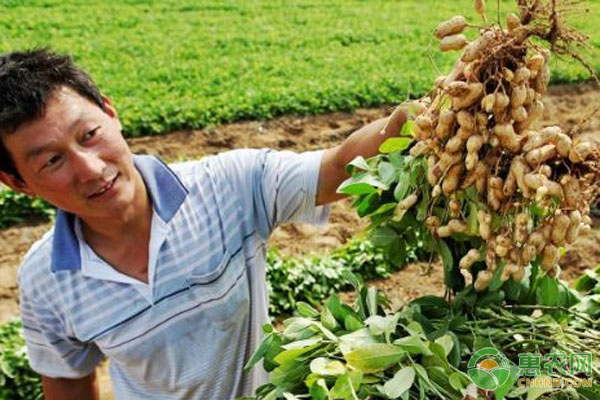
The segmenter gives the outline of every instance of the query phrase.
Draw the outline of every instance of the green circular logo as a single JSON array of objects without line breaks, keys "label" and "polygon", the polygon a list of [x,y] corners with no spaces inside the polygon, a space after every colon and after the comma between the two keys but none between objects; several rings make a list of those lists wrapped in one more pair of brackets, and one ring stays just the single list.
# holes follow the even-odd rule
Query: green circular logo
[{"label": "green circular logo", "polygon": [[495,390],[502,386],[510,378],[510,363],[504,354],[498,350],[493,348],[483,348],[476,352],[469,361],[468,366],[468,374],[474,384],[478,387],[484,390]]}]

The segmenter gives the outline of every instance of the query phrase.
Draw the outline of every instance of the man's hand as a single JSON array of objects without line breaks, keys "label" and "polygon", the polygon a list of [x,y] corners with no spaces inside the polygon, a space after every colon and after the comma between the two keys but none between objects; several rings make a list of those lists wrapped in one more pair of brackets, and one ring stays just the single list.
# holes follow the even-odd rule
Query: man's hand
[{"label": "man's hand", "polygon": [[99,400],[99,389],[95,371],[93,373],[83,378],[77,379],[51,378],[42,375],[42,381],[44,396],[44,400]]},{"label": "man's hand", "polygon": [[408,104],[402,104],[395,109],[389,117],[377,120],[357,130],[341,144],[333,148],[326,150],[323,156],[319,177],[319,181],[316,199],[316,206],[332,202],[347,196],[347,195],[337,193],[337,189],[341,183],[349,177],[346,171],[346,165],[359,155],[368,158],[376,155],[381,144],[388,138],[398,135],[407,118],[408,112]]}]

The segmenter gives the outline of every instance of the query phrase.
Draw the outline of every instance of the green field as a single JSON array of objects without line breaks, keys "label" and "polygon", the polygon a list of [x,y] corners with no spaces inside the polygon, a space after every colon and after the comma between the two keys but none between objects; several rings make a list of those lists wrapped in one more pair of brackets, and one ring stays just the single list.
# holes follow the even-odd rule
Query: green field
[{"label": "green field", "polygon": [[[271,0],[221,1],[191,0],[148,1],[2,0],[0,4],[0,52],[43,46],[73,54],[77,61],[91,73],[102,89],[116,102],[127,135],[154,134],[180,128],[192,128],[243,119],[265,119],[285,113],[307,114],[400,102],[409,95],[421,94],[430,86],[437,74],[430,57],[440,71],[447,71],[454,55],[440,55],[430,35],[438,22],[458,13],[467,14],[475,24],[480,22],[472,10],[472,0],[365,1]],[[600,14],[600,0],[591,0],[589,15],[575,22],[593,38],[594,47],[600,48],[600,26],[594,22]],[[582,68],[563,62],[553,64],[554,81],[584,80],[587,75]],[[600,58],[595,57],[594,66],[600,71]],[[507,7],[515,1],[503,1],[503,7]],[[488,0],[488,9],[497,3]]]}]

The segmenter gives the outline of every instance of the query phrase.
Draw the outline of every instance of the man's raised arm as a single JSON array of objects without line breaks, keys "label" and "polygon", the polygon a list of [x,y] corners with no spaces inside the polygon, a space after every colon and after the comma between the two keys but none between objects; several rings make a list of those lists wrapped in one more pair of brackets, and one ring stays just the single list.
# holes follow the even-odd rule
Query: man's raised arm
[{"label": "man's raised arm", "polygon": [[316,201],[317,206],[341,199],[347,195],[336,193],[337,189],[342,182],[349,177],[345,166],[356,157],[361,156],[368,158],[376,155],[381,144],[388,138],[398,135],[407,117],[407,105],[399,105],[389,117],[377,120],[361,128],[353,133],[341,144],[324,152],[320,170]]}]

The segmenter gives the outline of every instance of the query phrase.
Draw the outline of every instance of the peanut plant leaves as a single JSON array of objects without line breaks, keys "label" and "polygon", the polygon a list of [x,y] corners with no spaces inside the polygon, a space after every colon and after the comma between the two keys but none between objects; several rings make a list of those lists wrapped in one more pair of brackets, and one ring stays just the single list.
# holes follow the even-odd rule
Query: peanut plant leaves
[{"label": "peanut plant leaves", "polygon": [[382,371],[405,358],[407,354],[406,352],[397,346],[381,343],[375,344],[368,344],[346,354],[347,363],[355,369],[363,373],[372,373]]},{"label": "peanut plant leaves", "polygon": [[313,400],[324,400],[328,399],[329,395],[329,391],[326,384],[325,380],[321,378],[316,381],[310,388],[309,393]]},{"label": "peanut plant leaves", "polygon": [[311,361],[310,366],[311,372],[324,376],[337,376],[345,374],[347,370],[344,364],[337,360],[330,360],[324,357],[320,357]]},{"label": "peanut plant leaves", "polygon": [[362,374],[358,372],[354,371],[355,372],[349,372],[337,378],[334,386],[330,392],[330,398],[333,400],[339,399],[342,400],[359,400],[356,393],[362,382]]},{"label": "peanut plant leaves", "polygon": [[547,275],[545,275],[542,279],[537,291],[537,298],[539,303],[545,305],[551,306],[556,304],[558,298],[559,290],[557,280]]},{"label": "peanut plant leaves", "polygon": [[379,148],[379,152],[385,154],[394,152],[401,151],[409,147],[412,142],[412,139],[407,137],[393,137],[387,139],[381,144]]},{"label": "peanut plant leaves", "polygon": [[262,343],[248,361],[244,367],[244,372],[246,373],[250,371],[254,366],[257,363],[264,357],[273,342],[273,334],[269,332],[264,338]]},{"label": "peanut plant leaves", "polygon": [[384,391],[387,396],[392,399],[396,399],[398,398],[410,389],[414,382],[415,378],[415,372],[414,368],[410,367],[405,367],[396,372],[392,379],[388,380],[384,385]]},{"label": "peanut plant leaves", "polygon": [[412,335],[395,340],[393,344],[398,346],[402,349],[406,351],[412,356],[419,355],[419,354],[426,355],[432,355],[426,343],[416,335]]},{"label": "peanut plant leaves", "polygon": [[376,177],[368,173],[361,173],[346,180],[338,187],[337,192],[340,193],[352,195],[357,195],[373,193],[380,189],[387,190],[388,186],[382,182]]}]

